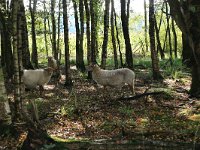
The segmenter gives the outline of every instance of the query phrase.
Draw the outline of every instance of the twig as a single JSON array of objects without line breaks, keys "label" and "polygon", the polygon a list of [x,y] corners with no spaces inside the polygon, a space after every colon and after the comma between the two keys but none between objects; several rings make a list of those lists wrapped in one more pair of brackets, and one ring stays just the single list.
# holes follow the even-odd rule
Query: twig
[{"label": "twig", "polygon": [[123,97],[117,99],[119,100],[133,100],[146,96],[151,95],[155,95],[164,94],[164,92],[162,91],[158,92],[153,92],[145,93],[133,96],[129,97]]}]

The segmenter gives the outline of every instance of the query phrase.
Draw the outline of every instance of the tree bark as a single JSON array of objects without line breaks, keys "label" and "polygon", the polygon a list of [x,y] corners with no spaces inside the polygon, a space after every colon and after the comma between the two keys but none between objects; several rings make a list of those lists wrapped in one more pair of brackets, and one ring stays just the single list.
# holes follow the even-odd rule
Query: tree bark
[{"label": "tree bark", "polygon": [[[198,9],[200,5],[200,1],[192,1],[186,0],[188,1],[183,1],[179,2],[178,0],[168,0],[171,10],[171,14],[172,14],[174,19],[181,30],[183,32],[184,36],[187,36],[189,45],[190,45],[191,51],[191,61],[192,77],[192,81],[190,91],[190,95],[196,97],[200,97],[200,45],[199,47],[200,39],[200,31],[198,30],[200,27],[200,20],[199,18],[200,12],[196,10]],[[194,10],[193,11],[189,8],[194,8]]]},{"label": "tree bark", "polygon": [[15,122],[19,122],[21,120],[21,116],[20,113],[22,108],[21,107],[21,102],[22,102],[20,90],[20,77],[19,68],[19,64],[18,49],[18,35],[17,37],[18,29],[17,30],[18,26],[17,18],[19,5],[19,1],[13,1],[12,14],[12,18],[13,26],[12,24],[13,41],[13,49],[14,67],[14,87],[15,85],[14,92],[14,112],[13,121]]},{"label": "tree bark", "polygon": [[158,80],[162,78],[161,74],[160,73],[159,66],[159,62],[155,47],[155,29],[154,31],[155,23],[154,7],[154,0],[149,0],[149,30],[150,44],[151,54],[152,64],[153,78],[154,80]]},{"label": "tree bark", "polygon": [[192,51],[188,41],[188,37],[186,35],[182,34],[182,46],[183,44],[182,49],[182,63],[186,65],[186,66],[190,68],[191,67],[191,63]]},{"label": "tree bark", "polygon": [[19,13],[18,17],[21,21],[20,20],[21,35],[22,39],[21,40],[22,58],[23,67],[26,69],[33,69],[33,64],[32,66],[31,61],[29,47],[28,32],[27,26],[27,22],[26,20],[25,9],[24,4],[22,0],[19,0],[19,9],[20,15]]},{"label": "tree bark", "polygon": [[33,7],[32,6],[31,2],[32,0],[29,0],[29,8],[31,15],[31,25],[32,41],[32,56],[31,56],[33,64],[34,64],[34,67],[38,68],[38,59],[37,44],[36,40],[35,25],[35,16],[36,8],[37,0],[33,0]]},{"label": "tree bark", "polygon": [[70,61],[69,46],[69,35],[68,31],[69,33],[68,24],[68,18],[67,13],[68,15],[66,0],[63,0],[63,19],[64,31],[64,35],[65,51],[65,71],[66,77],[65,86],[69,87],[70,89],[72,85],[71,73],[70,70]]},{"label": "tree bark", "polygon": [[106,65],[107,53],[108,37],[109,21],[109,12],[110,4],[110,0],[105,0],[105,4],[104,17],[104,38],[102,48],[102,55],[101,64],[101,68],[105,69]]},{"label": "tree bark", "polygon": [[47,31],[48,33],[47,28],[47,24],[46,26],[47,22],[47,16],[46,5],[46,1],[44,0],[43,3],[44,19],[44,38],[46,53],[46,57],[48,57],[49,56],[48,51],[47,38]]},{"label": "tree bark", "polygon": [[[5,80],[6,84],[10,78],[11,79],[12,78],[14,73],[13,68],[13,56],[11,44],[11,36],[10,32],[11,33],[9,28],[10,24],[9,26],[9,20],[12,18],[8,17],[8,14],[6,14],[0,11],[0,23],[2,27],[1,32],[1,57],[2,55],[1,60],[2,66],[4,67],[5,73],[4,73],[6,78]],[[7,90],[7,87],[6,88]]]},{"label": "tree bark", "polygon": [[[88,4],[89,6],[88,1],[89,0],[84,0],[85,11],[86,15],[86,30],[87,44],[87,58],[88,66],[91,62],[91,42],[90,35],[91,37],[90,26],[90,12]],[[90,72],[88,72],[88,77],[87,77],[88,79],[92,79],[92,73]]]},{"label": "tree bark", "polygon": [[160,38],[158,24],[157,26],[156,16],[154,16],[155,20],[155,26],[156,36],[157,44],[157,48],[160,54],[162,60],[163,59],[165,58],[164,52],[161,46]]},{"label": "tree bark", "polygon": [[96,45],[97,47],[96,43],[97,39],[96,41],[96,31],[97,33],[96,24],[96,18],[94,5],[94,1],[90,1],[90,8],[91,22],[91,61],[92,63],[96,63]]},{"label": "tree bark", "polygon": [[147,23],[147,11],[146,0],[144,0],[144,19],[145,23],[144,27],[145,35],[145,45],[146,53],[148,50],[148,39],[147,28],[148,30]]},{"label": "tree bark", "polygon": [[[130,68],[132,69],[133,67],[133,61],[132,50],[130,41],[129,30],[128,15],[129,17],[128,12],[129,12],[128,7],[126,10],[126,0],[120,0],[121,2],[121,16],[122,26],[125,43],[126,49],[126,65]],[[129,0],[128,2],[130,2]]]},{"label": "tree bark", "polygon": [[176,59],[178,57],[177,46],[178,46],[177,43],[177,35],[175,27],[175,22],[173,18],[172,21],[172,28],[174,43],[174,55]]},{"label": "tree bark", "polygon": [[121,67],[124,67],[125,66],[123,62],[123,56],[122,55],[120,43],[119,34],[117,20],[117,16],[114,8],[114,18],[116,31],[116,35],[118,46],[119,53],[120,57],[120,63]]},{"label": "tree bark", "polygon": [[84,56],[84,50],[83,46],[84,36],[84,7],[83,0],[79,0],[79,6],[80,22],[80,45],[79,49],[80,47],[79,51],[80,55],[79,59],[80,57],[79,63],[80,61],[79,65],[79,68],[81,72],[85,72]]},{"label": "tree bark", "polygon": [[170,63],[172,67],[173,62],[171,61],[173,61],[172,50],[171,36],[171,31],[169,21],[170,17],[169,19],[170,15],[169,17],[168,4],[166,1],[166,0],[165,1],[166,6],[165,4],[166,8],[166,13],[167,27],[167,32],[166,30],[168,37],[169,48],[170,56]]},{"label": "tree bark", "polygon": [[57,42],[56,46],[57,44],[57,51],[59,55],[58,56],[58,62],[57,60],[58,64],[61,60],[61,55],[62,57],[60,46],[60,25],[61,11],[61,0],[59,0],[59,5],[58,3],[59,7],[58,10],[59,8],[58,17],[58,25],[57,29],[58,31]]},{"label": "tree bark", "polygon": [[51,0],[51,14],[52,28],[52,52],[55,59],[58,60],[58,51],[56,45],[56,28],[55,13],[55,5],[56,1],[55,0]]},{"label": "tree bark", "polygon": [[111,0],[111,29],[112,43],[113,47],[114,59],[115,69],[119,68],[118,67],[118,59],[117,50],[115,32],[114,17],[115,10],[114,5],[114,0]]},{"label": "tree bark", "polygon": [[[1,66],[1,61],[0,64],[0,125],[2,129],[2,125],[7,126],[8,126],[12,123],[11,114],[10,106],[8,100],[7,94],[6,92],[4,78],[5,78],[3,72],[3,70]],[[2,132],[1,130],[0,134]]]}]

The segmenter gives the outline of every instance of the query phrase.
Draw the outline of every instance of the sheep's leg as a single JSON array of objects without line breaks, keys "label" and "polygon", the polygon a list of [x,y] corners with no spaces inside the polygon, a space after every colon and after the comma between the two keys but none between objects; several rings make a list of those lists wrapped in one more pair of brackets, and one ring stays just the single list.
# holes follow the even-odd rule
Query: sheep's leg
[{"label": "sheep's leg", "polygon": [[135,80],[133,78],[132,87],[132,94],[135,95],[135,82],[134,84]]},{"label": "sheep's leg", "polygon": [[132,84],[129,84],[130,90],[131,90],[133,95],[135,95],[134,84],[134,80]]}]

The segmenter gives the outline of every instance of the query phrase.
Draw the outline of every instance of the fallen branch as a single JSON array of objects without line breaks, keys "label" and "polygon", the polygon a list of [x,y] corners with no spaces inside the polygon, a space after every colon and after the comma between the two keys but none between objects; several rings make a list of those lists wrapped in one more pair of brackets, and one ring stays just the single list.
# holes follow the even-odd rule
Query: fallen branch
[{"label": "fallen branch", "polygon": [[164,94],[164,92],[162,91],[158,91],[160,92],[152,92],[140,94],[134,96],[128,97],[123,97],[117,99],[119,100],[134,100],[145,96],[154,95]]}]

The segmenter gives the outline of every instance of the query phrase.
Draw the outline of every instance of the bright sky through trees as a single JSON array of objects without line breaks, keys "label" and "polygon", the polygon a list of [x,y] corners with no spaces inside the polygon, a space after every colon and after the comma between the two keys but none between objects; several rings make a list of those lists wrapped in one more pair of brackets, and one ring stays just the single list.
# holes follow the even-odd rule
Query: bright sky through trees
[{"label": "bright sky through trees", "polygon": [[[143,8],[144,10],[143,6],[144,2],[143,0],[131,0],[130,3],[130,9],[134,11],[133,12],[139,13],[143,13]],[[120,11],[120,3],[119,5],[120,1],[121,0],[115,0],[115,4],[116,10]],[[24,4],[26,8],[27,8],[29,4],[29,0],[24,0]],[[50,1],[51,0],[47,0],[45,1],[49,3]],[[147,0],[147,4],[148,2],[148,0]]]}]

